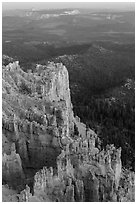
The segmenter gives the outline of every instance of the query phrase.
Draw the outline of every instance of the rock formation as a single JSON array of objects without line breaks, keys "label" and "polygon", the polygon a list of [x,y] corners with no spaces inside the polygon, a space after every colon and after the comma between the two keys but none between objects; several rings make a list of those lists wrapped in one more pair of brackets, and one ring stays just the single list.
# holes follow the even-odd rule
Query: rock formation
[{"label": "rock formation", "polygon": [[68,73],[65,67],[61,64],[50,64],[37,72],[33,74],[28,74],[22,71],[22,70],[18,64],[18,62],[11,63],[3,68],[3,133],[6,137],[8,144],[10,141],[15,143],[16,149],[21,158],[23,166],[28,166],[36,168],[43,167],[43,165],[55,165],[54,159],[59,153],[61,149],[67,143],[71,140],[70,136],[73,131],[73,114],[70,96],[69,86]]},{"label": "rock formation", "polygon": [[[107,146],[105,150],[101,150],[99,144],[99,140],[96,134],[82,123],[78,117],[74,118],[70,95],[68,73],[66,68],[60,63],[49,62],[46,66],[37,65],[34,73],[26,73],[20,68],[18,60],[3,67],[3,107],[3,116],[2,120],[3,136],[3,184],[7,184],[18,191],[16,197],[20,201],[55,201],[64,202],[105,201],[119,201],[123,198],[127,201],[134,200],[134,195],[126,197],[121,182],[122,177],[121,152],[121,148],[117,149],[112,145]],[[132,183],[128,188],[128,192],[133,192],[134,186],[132,176],[128,179],[131,181],[126,184]]]},{"label": "rock formation", "polygon": [[[41,196],[51,201],[66,202],[82,202],[86,201],[97,202],[119,201],[123,199],[123,200],[127,201],[132,200],[134,196],[130,193],[134,191],[129,188],[127,189],[131,191],[128,195],[130,195],[130,199],[121,193],[125,189],[120,185],[121,169],[121,163],[119,163],[120,149],[116,149],[112,144],[112,146],[108,146],[106,151],[100,151],[96,156],[92,153],[95,147],[88,146],[85,150],[85,142],[90,143],[94,139],[91,135],[91,138],[87,138],[83,141],[81,141],[81,145],[76,149],[77,142],[72,144],[68,144],[58,157],[57,162],[57,169],[55,173],[52,167],[49,168],[45,167],[41,170],[37,172],[34,178],[34,190],[33,195],[27,192],[28,187],[22,191],[21,195],[25,194],[24,201],[28,201],[37,197],[37,199],[41,199]],[[118,170],[117,172],[114,166],[119,166]],[[131,178],[130,180],[130,185],[134,183]],[[115,165],[111,163],[115,161]]]},{"label": "rock formation", "polygon": [[14,143],[11,145],[11,152],[8,156],[5,152],[3,155],[2,160],[2,175],[3,181],[7,183],[13,187],[16,187],[17,184],[19,186],[22,180],[22,184],[24,179],[25,178],[22,167],[22,164],[19,154],[16,154],[15,146]]}]

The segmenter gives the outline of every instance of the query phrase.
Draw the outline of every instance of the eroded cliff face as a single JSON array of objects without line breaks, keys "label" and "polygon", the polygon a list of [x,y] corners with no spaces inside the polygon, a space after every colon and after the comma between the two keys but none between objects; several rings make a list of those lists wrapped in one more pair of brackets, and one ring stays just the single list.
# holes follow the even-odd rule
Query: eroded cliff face
[{"label": "eroded cliff face", "polygon": [[11,146],[11,153],[7,155],[6,153],[3,153],[2,162],[2,176],[3,182],[7,183],[11,186],[15,188],[16,188],[17,185],[20,186],[21,182],[22,184],[25,178],[24,172],[23,172],[21,159],[19,155],[20,154],[17,154],[15,149],[14,142]]},{"label": "eroded cliff face", "polygon": [[[53,174],[53,168],[48,169],[45,167],[41,170],[35,175],[34,190],[34,196],[40,197],[41,194],[53,201],[66,202],[68,201],[73,202],[80,202],[89,201],[93,202],[104,201],[118,201],[119,197],[117,189],[118,189],[121,173],[121,162],[119,159],[122,150],[114,148],[114,146],[108,146],[106,151],[99,151],[94,145],[95,138],[91,135],[89,135],[84,139],[79,139],[66,147],[58,157],[57,164],[57,172]],[[119,166],[119,171],[114,167]],[[31,194],[29,198],[30,200],[33,196]],[[113,160],[113,165],[111,164]]]},{"label": "eroded cliff face", "polygon": [[[34,189],[33,193],[34,194],[30,193],[30,189],[28,186],[20,193],[19,198],[20,201],[31,201],[66,202],[121,202],[134,201],[134,175],[128,172],[128,180],[122,171],[121,160],[120,161],[121,152],[121,148],[117,149],[112,145],[107,146],[106,150],[99,151],[94,145],[95,137],[92,135],[87,134],[85,139],[80,138],[72,144],[68,144],[58,157],[57,162],[57,168],[55,172],[51,166],[50,168],[44,167],[38,172],[36,174],[34,178]],[[124,183],[121,179],[125,179]]]},{"label": "eroded cliff face", "polygon": [[23,165],[23,168],[32,168],[39,169],[43,167],[44,165],[49,166],[56,166],[56,158],[59,154],[62,148],[71,141],[71,135],[73,134],[73,130],[74,120],[70,95],[68,73],[65,67],[61,64],[48,63],[48,66],[37,66],[35,73],[24,73],[20,67],[18,62],[15,62],[3,67],[3,117],[2,121],[3,129],[3,153],[4,157],[10,157],[12,152],[11,147],[12,142],[15,146],[15,149],[21,159],[21,165]]},{"label": "eroded cliff face", "polygon": [[[25,73],[20,67],[18,61],[3,67],[3,116],[2,120],[3,136],[3,182],[22,193],[13,196],[19,201],[58,201],[62,202],[69,201],[76,201],[80,202],[85,201],[120,201],[125,196],[123,184],[121,184],[122,175],[121,152],[121,148],[117,149],[112,145],[106,147],[106,150],[101,150],[99,144],[99,140],[95,132],[86,127],[86,125],[80,122],[80,118],[74,118],[70,95],[68,73],[66,68],[60,63],[56,64],[52,62],[45,66],[37,65],[35,73]],[[129,191],[133,191],[133,186],[128,187]],[[4,187],[6,192],[11,190]],[[128,201],[134,200],[129,196]],[[28,168],[32,174],[28,175]],[[130,184],[132,179],[128,179]],[[28,184],[25,189],[25,184]],[[12,199],[12,194],[9,199]]]}]

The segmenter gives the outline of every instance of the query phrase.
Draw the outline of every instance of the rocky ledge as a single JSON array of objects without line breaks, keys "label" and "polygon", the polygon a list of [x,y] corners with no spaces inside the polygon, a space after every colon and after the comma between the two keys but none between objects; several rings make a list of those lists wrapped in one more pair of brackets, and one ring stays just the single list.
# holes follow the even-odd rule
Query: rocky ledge
[{"label": "rocky ledge", "polygon": [[[74,117],[73,112],[70,95],[68,73],[66,68],[63,64],[50,62],[46,66],[37,65],[34,73],[31,72],[27,73],[20,68],[18,60],[3,67],[3,102],[2,108],[3,110],[2,124],[3,132],[3,186],[3,195],[4,201],[35,201],[57,201],[61,202],[72,201],[78,202],[91,201],[134,201],[134,173],[126,172],[122,169],[121,158],[121,148],[117,149],[112,145],[107,146],[105,150],[100,148],[100,142],[96,134],[82,123],[78,117]],[[10,199],[4,197],[5,193],[9,192]]]}]

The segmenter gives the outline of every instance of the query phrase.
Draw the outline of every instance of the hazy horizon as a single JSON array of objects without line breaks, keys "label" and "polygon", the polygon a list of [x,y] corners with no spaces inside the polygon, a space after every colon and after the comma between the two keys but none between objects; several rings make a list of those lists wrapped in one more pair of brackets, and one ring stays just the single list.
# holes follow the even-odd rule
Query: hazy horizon
[{"label": "hazy horizon", "polygon": [[133,2],[3,2],[2,5],[2,10],[7,10],[24,9],[33,9],[31,8],[38,9],[56,9],[71,8],[75,8],[92,9],[100,9],[123,10],[135,10],[135,3]]}]

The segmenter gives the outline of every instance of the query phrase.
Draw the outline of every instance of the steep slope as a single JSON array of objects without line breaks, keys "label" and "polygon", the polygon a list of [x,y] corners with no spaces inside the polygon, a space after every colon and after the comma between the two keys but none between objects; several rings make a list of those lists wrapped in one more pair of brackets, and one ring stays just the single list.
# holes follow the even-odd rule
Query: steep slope
[{"label": "steep slope", "polygon": [[[19,66],[17,61],[12,64],[10,64],[3,68],[3,156],[3,167],[5,170],[4,165],[5,160],[10,160],[11,164],[15,160],[12,155],[12,151],[17,151],[18,155],[18,162],[21,158],[23,168],[42,168],[44,165],[49,166],[56,166],[56,156],[59,155],[61,149],[65,143],[68,143],[70,139],[71,131],[73,132],[73,116],[72,107],[70,97],[68,75],[66,68],[62,64],[58,64],[54,65],[50,63],[48,67],[42,67],[41,72],[39,67],[39,73],[32,74],[28,74],[22,71]],[[4,170],[2,171],[5,173],[4,178],[7,179],[7,175]],[[11,146],[15,146],[13,148],[11,151]]]},{"label": "steep slope", "polygon": [[[72,101],[74,109],[74,113],[80,117],[82,122],[89,125],[90,128],[95,130],[100,138],[104,147],[108,144],[113,143],[117,148],[122,147],[122,164],[127,168],[132,168],[133,172],[135,168],[134,164],[136,159],[134,159],[135,153],[134,143],[135,135],[135,94],[134,85],[135,67],[134,44],[125,44],[113,42],[107,42],[97,42],[93,44],[88,51],[83,54],[69,55],[64,55],[59,57],[55,59],[55,62],[61,62],[67,67],[69,74],[70,82],[70,86]],[[130,82],[131,84],[131,89],[128,88]]]},{"label": "steep slope", "polygon": [[[3,116],[2,120],[3,134],[3,184],[9,184],[9,190],[3,185],[3,194],[5,200],[7,190],[11,195],[8,199],[15,201],[18,199],[18,201],[77,201],[134,201],[134,179],[130,177],[129,182],[128,191],[133,193],[127,198],[124,190],[125,186],[122,180],[121,148],[117,149],[112,145],[106,147],[105,151],[100,149],[99,140],[96,134],[82,123],[78,117],[74,118],[70,96],[68,73],[66,67],[61,63],[57,63],[49,62],[47,66],[37,65],[35,73],[25,73],[20,67],[18,61],[3,67]],[[13,192],[10,188],[14,188],[17,192]],[[119,194],[124,191],[122,195]],[[122,191],[119,190],[121,187]]]}]

